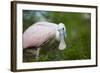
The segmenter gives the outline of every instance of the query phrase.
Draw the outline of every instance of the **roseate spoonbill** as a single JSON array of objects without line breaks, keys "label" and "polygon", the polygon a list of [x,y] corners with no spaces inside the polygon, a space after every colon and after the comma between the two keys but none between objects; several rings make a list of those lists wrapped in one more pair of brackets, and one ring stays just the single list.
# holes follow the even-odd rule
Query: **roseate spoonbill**
[{"label": "roseate spoonbill", "polygon": [[30,47],[37,48],[36,55],[36,59],[37,61],[39,57],[39,53],[41,46],[42,45],[47,42],[48,42],[52,39],[55,39],[59,41],[60,42],[59,45],[58,49],[60,50],[64,50],[66,46],[64,39],[66,38],[66,29],[64,24],[63,23],[59,23],[58,25],[54,23],[46,22],[38,22],[32,25],[28,28],[27,28],[23,34],[23,48],[29,48]]}]

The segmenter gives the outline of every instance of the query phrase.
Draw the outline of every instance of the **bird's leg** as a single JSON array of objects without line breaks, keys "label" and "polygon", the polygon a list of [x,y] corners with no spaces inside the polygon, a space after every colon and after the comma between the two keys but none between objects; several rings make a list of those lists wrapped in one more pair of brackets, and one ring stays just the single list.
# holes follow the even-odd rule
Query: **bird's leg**
[{"label": "bird's leg", "polygon": [[40,60],[39,59],[39,56],[40,48],[37,48],[36,53],[36,61]]}]

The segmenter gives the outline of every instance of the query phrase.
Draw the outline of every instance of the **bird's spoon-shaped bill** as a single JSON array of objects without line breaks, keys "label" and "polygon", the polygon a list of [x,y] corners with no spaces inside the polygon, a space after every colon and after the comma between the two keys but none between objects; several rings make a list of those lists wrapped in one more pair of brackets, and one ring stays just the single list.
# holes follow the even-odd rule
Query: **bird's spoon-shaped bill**
[{"label": "bird's spoon-shaped bill", "polygon": [[65,35],[61,34],[63,32],[60,31],[60,39],[59,50],[64,50],[66,48],[66,44],[64,40],[64,36]]}]

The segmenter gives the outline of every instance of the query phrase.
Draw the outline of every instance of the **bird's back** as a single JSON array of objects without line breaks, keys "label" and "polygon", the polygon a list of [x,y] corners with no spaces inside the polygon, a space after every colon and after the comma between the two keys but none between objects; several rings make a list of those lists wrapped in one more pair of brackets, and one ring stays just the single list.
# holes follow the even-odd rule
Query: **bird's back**
[{"label": "bird's back", "polygon": [[37,23],[36,23],[30,26],[23,34],[23,48],[32,47],[39,47],[41,45],[45,42],[49,40],[50,39],[51,39],[56,36],[55,33],[56,35],[56,31],[57,25],[53,23],[45,22],[39,22]]}]

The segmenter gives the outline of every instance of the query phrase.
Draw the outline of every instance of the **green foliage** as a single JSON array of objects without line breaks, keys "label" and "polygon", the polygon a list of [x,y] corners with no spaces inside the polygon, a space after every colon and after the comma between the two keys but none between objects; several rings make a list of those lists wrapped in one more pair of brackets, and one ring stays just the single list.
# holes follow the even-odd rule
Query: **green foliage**
[{"label": "green foliage", "polygon": [[[90,18],[91,20],[90,16],[92,16],[88,13],[83,13],[67,12],[59,12],[43,11],[37,11],[27,10],[23,10],[23,32],[31,25],[35,23],[36,22],[41,21],[45,21],[52,22],[57,24],[61,23],[61,22],[65,24],[67,31],[67,38],[65,39],[66,43],[67,46],[65,50],[61,51],[58,48],[59,42],[56,41],[47,43],[47,44],[44,45],[46,46],[42,46],[42,49],[40,51],[39,61],[52,61],[69,60],[73,60],[90,59],[91,57],[91,23]],[[35,61],[35,56],[33,56],[34,51],[33,49],[33,53],[31,49],[31,54],[30,52],[26,53],[28,52],[24,52],[23,61],[26,62],[35,62],[36,60]],[[28,53],[29,53],[32,55],[28,55]],[[29,60],[30,59],[32,60]]]}]

